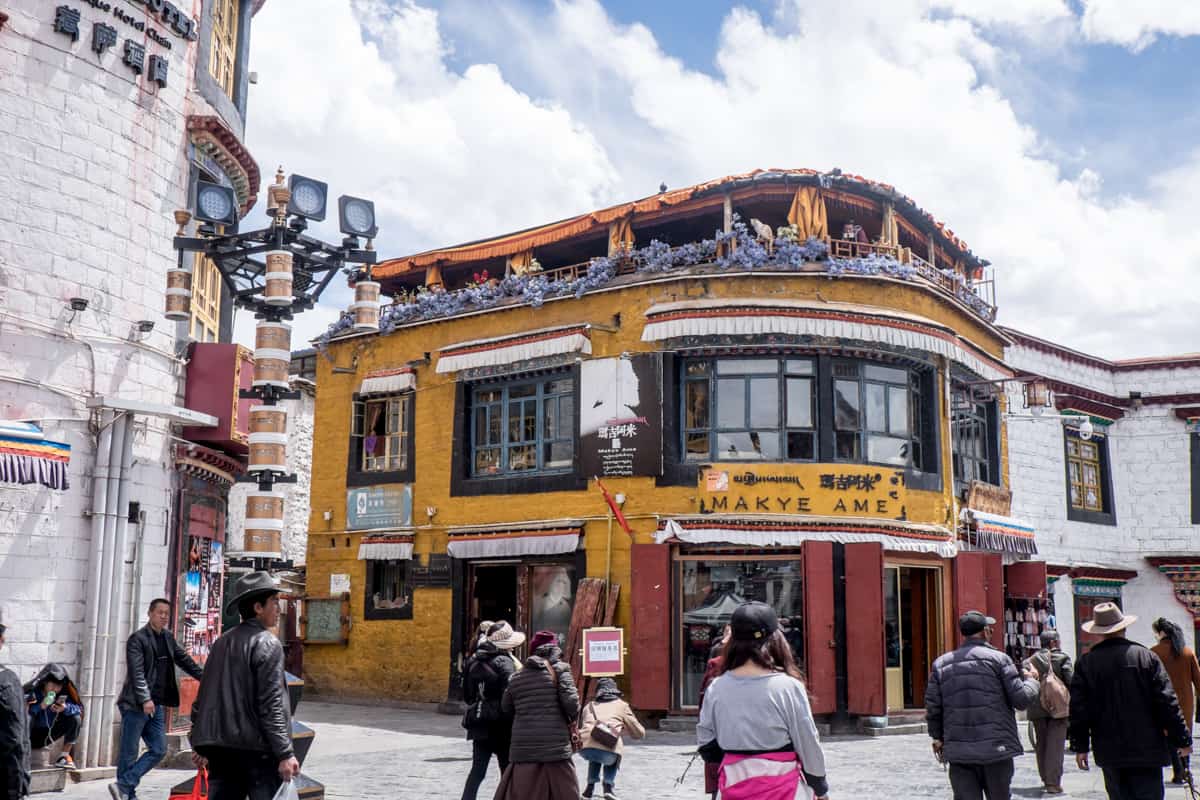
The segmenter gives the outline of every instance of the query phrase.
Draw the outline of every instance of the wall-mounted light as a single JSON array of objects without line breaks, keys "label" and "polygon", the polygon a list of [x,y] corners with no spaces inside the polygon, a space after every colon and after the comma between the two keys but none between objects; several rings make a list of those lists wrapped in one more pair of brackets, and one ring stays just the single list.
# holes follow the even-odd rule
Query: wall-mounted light
[{"label": "wall-mounted light", "polygon": [[1046,381],[1040,377],[1023,383],[1022,387],[1024,408],[1028,409],[1033,416],[1041,416],[1049,408],[1053,407],[1053,393]]}]

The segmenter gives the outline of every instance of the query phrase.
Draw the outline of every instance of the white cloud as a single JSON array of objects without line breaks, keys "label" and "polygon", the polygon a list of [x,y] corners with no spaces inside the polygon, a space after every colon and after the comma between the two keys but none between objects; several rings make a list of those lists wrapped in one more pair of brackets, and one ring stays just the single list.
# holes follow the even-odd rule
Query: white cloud
[{"label": "white cloud", "polygon": [[1082,0],[1084,6],[1081,27],[1085,37],[1091,41],[1117,44],[1138,52],[1151,44],[1160,36],[1190,36],[1200,34],[1200,4],[1190,0],[1097,0]]},{"label": "white cloud", "polygon": [[[934,10],[928,0],[795,0],[769,21],[741,8],[727,14],[713,59],[715,74],[699,73],[661,51],[650,29],[615,23],[595,0],[559,0],[549,14],[512,4],[459,32],[461,40],[502,65],[476,64],[454,73],[446,65],[448,48],[434,13],[404,2],[396,15],[374,2],[361,1],[357,19],[341,4],[300,0],[268,5],[256,21],[254,58],[263,78],[252,99],[250,143],[254,153],[327,175],[335,190],[373,196],[405,238],[390,238],[383,254],[394,255],[559,218],[606,202],[646,195],[663,179],[674,187],[756,167],[838,167],[894,184],[940,218],[997,265],[1002,321],[1084,350],[1115,357],[1195,349],[1191,311],[1200,297],[1190,268],[1200,257],[1185,180],[1200,176],[1200,155],[1188,160],[1175,175],[1159,177],[1144,198],[1107,195],[1101,167],[1083,156],[1068,175],[1045,155],[1050,150],[987,76],[1005,54],[982,35],[980,26],[1060,19],[1059,2],[1028,0],[1007,11],[999,4],[944,0]],[[290,87],[304,86],[297,74],[314,83],[312,103]],[[505,80],[519,74],[524,93]],[[361,19],[370,33],[364,45],[358,27]],[[299,53],[329,53],[308,61]]]},{"label": "white cloud", "polygon": [[934,8],[951,12],[955,15],[971,19],[986,25],[999,25],[1020,26],[1041,25],[1066,19],[1073,17],[1071,11],[1064,0],[933,0],[932,4]]}]

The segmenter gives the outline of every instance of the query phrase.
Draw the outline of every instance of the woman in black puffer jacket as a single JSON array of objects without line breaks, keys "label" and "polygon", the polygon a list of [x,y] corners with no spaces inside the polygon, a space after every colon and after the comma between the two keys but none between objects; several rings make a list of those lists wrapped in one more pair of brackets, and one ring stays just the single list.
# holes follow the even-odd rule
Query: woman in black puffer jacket
[{"label": "woman in black puffer jacket", "polygon": [[464,671],[464,699],[468,707],[463,719],[463,725],[467,730],[467,738],[472,741],[472,766],[463,791],[462,800],[476,800],[478,791],[486,775],[492,756],[496,757],[502,773],[507,766],[512,723],[511,716],[501,711],[501,700],[516,666],[510,651],[524,642],[524,634],[512,630],[507,622],[489,623]]},{"label": "woman in black puffer jacket", "polygon": [[503,712],[514,715],[510,753],[510,763],[501,780],[494,800],[578,800],[579,788],[572,759],[573,753],[569,724],[577,718],[579,711],[579,697],[569,666],[562,661],[556,634],[540,630],[531,640],[532,655],[525,661],[522,669],[511,678],[502,701]]}]

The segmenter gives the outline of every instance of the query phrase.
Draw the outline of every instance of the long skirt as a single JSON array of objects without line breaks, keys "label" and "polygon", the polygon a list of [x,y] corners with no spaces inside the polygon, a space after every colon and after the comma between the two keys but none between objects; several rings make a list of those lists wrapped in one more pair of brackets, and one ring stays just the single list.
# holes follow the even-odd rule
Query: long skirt
[{"label": "long skirt", "polygon": [[794,800],[801,781],[800,766],[794,753],[763,753],[754,755],[743,755],[725,754],[720,766],[719,787],[721,800]]},{"label": "long skirt", "polygon": [[542,763],[534,762],[511,763],[504,772],[493,800],[578,800],[580,790],[573,761],[568,759],[560,761]]}]

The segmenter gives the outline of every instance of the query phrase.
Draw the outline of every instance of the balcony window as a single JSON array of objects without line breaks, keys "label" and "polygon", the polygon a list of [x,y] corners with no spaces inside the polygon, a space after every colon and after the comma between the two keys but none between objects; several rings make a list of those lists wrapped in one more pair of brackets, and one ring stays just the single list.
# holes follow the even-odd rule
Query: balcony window
[{"label": "balcony window", "polygon": [[471,440],[471,475],[477,478],[570,472],[574,463],[576,430],[575,415],[575,380],[568,376],[557,376],[546,379],[525,379],[506,384],[490,384],[472,388],[470,398]]},{"label": "balcony window", "polygon": [[413,438],[414,394],[410,391],[390,395],[357,397],[353,403],[349,469],[347,475],[347,484],[358,486],[391,481],[407,481],[413,478]]},{"label": "balcony window", "polygon": [[956,494],[962,495],[974,481],[996,485],[1000,485],[999,464],[996,430],[998,416],[996,400],[976,401],[964,393],[957,393],[955,399],[951,422],[953,450],[953,466]]}]

